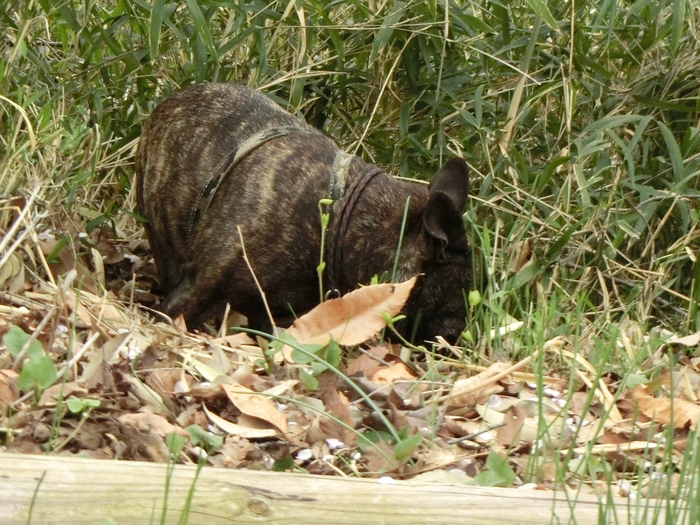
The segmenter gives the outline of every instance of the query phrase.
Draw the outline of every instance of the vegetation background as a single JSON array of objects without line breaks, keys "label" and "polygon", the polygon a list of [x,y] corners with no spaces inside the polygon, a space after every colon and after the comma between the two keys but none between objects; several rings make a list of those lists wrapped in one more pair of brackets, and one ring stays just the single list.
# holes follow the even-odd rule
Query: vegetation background
[{"label": "vegetation background", "polygon": [[490,278],[491,304],[522,319],[529,311],[552,310],[557,331],[574,334],[584,327],[567,321],[569,313],[585,309],[599,330],[627,319],[683,331],[700,329],[697,307],[698,175],[700,145],[697,6],[687,1],[569,1],[547,7],[542,0],[506,2],[400,1],[179,2],[14,0],[0,8],[0,24],[4,26],[0,64],[3,191],[28,190],[35,181],[52,183],[51,191],[68,210],[84,215],[89,229],[133,210],[131,157],[143,120],[164,96],[182,86],[205,81],[237,82],[260,88],[348,148],[402,176],[428,178],[445,157],[462,154],[472,167],[473,236],[482,248]]},{"label": "vegetation background", "polygon": [[[576,352],[584,353],[601,377],[651,382],[685,354],[659,354],[665,333],[685,335],[699,330],[700,233],[698,227],[700,184],[700,32],[697,3],[686,0],[571,0],[546,4],[545,0],[274,1],[8,0],[0,8],[0,189],[5,195],[28,194],[40,183],[48,217],[60,213],[80,231],[108,224],[117,239],[142,236],[134,208],[132,159],[143,120],[164,96],[180,87],[206,81],[236,82],[259,88],[354,152],[405,177],[428,178],[446,157],[462,155],[472,168],[472,203],[467,215],[470,234],[482,256],[485,278],[484,303],[474,315],[472,352],[521,358],[558,335],[565,336]],[[523,321],[524,327],[507,338],[489,338],[491,330],[509,321]]]}]

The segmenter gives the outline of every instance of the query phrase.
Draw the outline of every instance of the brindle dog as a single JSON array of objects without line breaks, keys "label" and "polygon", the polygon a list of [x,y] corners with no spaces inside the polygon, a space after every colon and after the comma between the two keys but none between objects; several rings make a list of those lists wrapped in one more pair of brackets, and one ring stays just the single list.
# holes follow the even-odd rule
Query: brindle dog
[{"label": "brindle dog", "polygon": [[[144,128],[136,158],[138,208],[147,221],[145,225],[165,297],[159,309],[172,317],[183,314],[188,326],[197,326],[221,311],[228,302],[232,309],[246,315],[252,328],[270,329],[260,292],[242,255],[244,247],[277,324],[283,326],[320,302],[317,266],[321,258],[320,199],[333,198],[325,252],[324,284],[342,294],[370,281],[373,276],[392,271],[403,220],[405,225],[395,278],[398,282],[416,275],[420,276],[403,311],[407,317],[400,330],[421,342],[439,335],[454,343],[465,327],[465,294],[472,286],[471,255],[462,217],[468,194],[468,169],[463,159],[453,158],[440,167],[427,188],[421,184],[401,182],[358,157],[344,154],[330,138],[288,113],[259,92],[235,84],[206,84],[178,91],[157,106]],[[408,211],[404,219],[405,202],[409,200]]]}]

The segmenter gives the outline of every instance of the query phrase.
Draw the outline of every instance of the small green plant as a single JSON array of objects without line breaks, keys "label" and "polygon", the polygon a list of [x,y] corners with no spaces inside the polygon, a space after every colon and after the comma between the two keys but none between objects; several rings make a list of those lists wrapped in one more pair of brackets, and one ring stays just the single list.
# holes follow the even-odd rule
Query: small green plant
[{"label": "small green plant", "polygon": [[[197,458],[197,467],[177,525],[186,525],[188,522],[197,479],[209,456],[215,452],[223,443],[223,437],[204,430],[200,425],[191,425],[186,428],[193,450]],[[168,498],[170,489],[170,485],[176,462],[176,458],[181,454],[187,442],[187,438],[181,434],[171,433],[166,436],[165,443],[170,454],[168,460],[168,466],[166,473],[165,491],[161,516],[161,525],[167,523]]]},{"label": "small green plant", "polygon": [[326,234],[330,219],[330,212],[328,211],[333,204],[333,199],[321,199],[318,204],[321,224],[321,238],[320,259],[317,267],[317,271],[319,286],[320,302],[324,302],[325,296],[323,282],[323,273],[326,267],[325,256],[325,248]]},{"label": "small green plant", "polygon": [[45,352],[40,342],[17,326],[12,325],[3,337],[3,343],[7,348],[11,355],[15,357],[15,363],[21,363],[21,370],[18,382],[20,389],[25,392],[34,391],[37,400],[42,391],[54,384],[57,378],[57,369],[51,358]]},{"label": "small green plant", "polygon": [[86,413],[100,406],[102,402],[98,399],[88,398],[82,398],[70,397],[65,400],[65,404],[69,411],[74,414],[81,414]]},{"label": "small green plant", "polygon": [[494,487],[498,486],[503,487],[510,487],[514,484],[516,475],[506,459],[494,451],[491,451],[486,460],[485,469],[476,476],[475,481],[480,485]]}]

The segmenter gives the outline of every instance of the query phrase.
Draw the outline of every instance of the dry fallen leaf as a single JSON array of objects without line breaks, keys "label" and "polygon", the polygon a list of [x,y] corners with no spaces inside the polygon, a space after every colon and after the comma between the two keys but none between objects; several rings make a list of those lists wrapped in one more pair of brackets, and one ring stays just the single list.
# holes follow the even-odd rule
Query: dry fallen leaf
[{"label": "dry fallen leaf", "polygon": [[20,391],[17,382],[19,375],[17,372],[11,369],[7,369],[3,370],[0,370],[0,402],[13,403],[19,398]]},{"label": "dry fallen leaf", "polygon": [[187,437],[188,433],[183,429],[170,423],[163,417],[154,413],[144,412],[138,413],[126,413],[118,417],[119,421],[134,428],[140,432],[153,431],[163,438],[172,433]]},{"label": "dry fallen leaf", "polygon": [[409,368],[402,362],[397,362],[388,367],[382,367],[370,378],[372,382],[380,385],[389,384],[397,380],[405,380],[414,381],[416,378]]},{"label": "dry fallen leaf", "polygon": [[493,364],[487,369],[472,377],[456,381],[450,392],[448,402],[448,406],[472,406],[476,404],[484,403],[492,394],[502,392],[504,388],[493,381],[493,378],[513,365],[504,361]]},{"label": "dry fallen leaf", "polygon": [[248,427],[231,422],[213,413],[207,409],[206,405],[203,405],[203,410],[211,422],[216,426],[225,432],[231,435],[252,439],[270,438],[275,436],[279,433],[273,429],[261,429]]},{"label": "dry fallen leaf", "polygon": [[0,267],[0,288],[4,288],[13,293],[18,292],[22,287],[25,281],[24,265],[21,257],[16,253],[11,253],[7,258],[5,264]]},{"label": "dry fallen leaf", "polygon": [[537,425],[535,423],[535,430],[534,437],[531,432],[526,435],[523,431],[528,418],[525,409],[516,405],[512,405],[506,412],[504,416],[504,421],[505,425],[499,428],[496,433],[496,442],[501,445],[506,446],[516,446],[519,440],[530,442],[536,438]]},{"label": "dry fallen leaf", "polygon": [[415,277],[402,283],[370,285],[351,292],[340,298],[326,301],[295,321],[296,322],[286,331],[302,344],[328,344],[331,336],[341,345],[350,346],[363,343],[387,326],[382,313],[387,313],[392,317],[396,316],[402,309],[416,281]]},{"label": "dry fallen leaf", "polygon": [[693,334],[687,336],[681,337],[676,336],[678,335],[673,334],[667,341],[668,344],[676,344],[686,346],[697,346],[700,342],[700,331]]},{"label": "dry fallen leaf", "polygon": [[223,384],[222,386],[228,397],[235,406],[245,415],[263,420],[282,432],[287,431],[287,422],[284,414],[277,409],[274,403],[270,398],[256,392],[240,385]]},{"label": "dry fallen leaf", "polygon": [[379,369],[383,365],[382,361],[385,361],[390,352],[388,348],[378,346],[367,350],[355,360],[349,363],[345,371],[348,376],[360,373],[364,375],[367,378],[371,378]]},{"label": "dry fallen leaf", "polygon": [[511,260],[509,268],[512,273],[516,273],[522,270],[523,267],[531,260],[532,250],[529,238],[518,243],[511,249],[509,251],[511,255]]},{"label": "dry fallen leaf", "polygon": [[631,393],[633,398],[636,399],[640,410],[643,414],[662,424],[667,424],[672,423],[675,428],[683,428],[689,424],[692,431],[696,428],[700,414],[700,406],[680,398],[666,399],[668,398],[655,398],[648,394],[645,385],[639,385],[633,389]]},{"label": "dry fallen leaf", "polygon": [[243,332],[238,333],[234,334],[216,338],[211,340],[210,343],[218,345],[225,345],[231,348],[237,348],[243,345],[255,345],[256,343],[254,339],[248,334]]}]

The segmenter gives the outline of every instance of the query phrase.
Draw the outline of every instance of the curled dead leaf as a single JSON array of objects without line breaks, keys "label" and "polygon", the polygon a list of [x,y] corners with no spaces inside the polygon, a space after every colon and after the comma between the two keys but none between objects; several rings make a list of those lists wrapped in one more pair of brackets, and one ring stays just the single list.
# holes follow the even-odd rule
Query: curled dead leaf
[{"label": "curled dead leaf", "polygon": [[472,406],[476,404],[484,403],[492,394],[502,392],[503,388],[494,381],[494,378],[509,368],[512,364],[505,362],[493,363],[488,369],[487,369],[472,377],[456,381],[452,388],[447,402],[449,406]]},{"label": "curled dead leaf", "polygon": [[152,431],[156,432],[162,438],[166,437],[168,434],[173,433],[186,437],[188,436],[187,432],[183,429],[170,423],[163,417],[157,414],[146,412],[138,413],[126,413],[118,417],[119,421],[141,432]]},{"label": "curled dead leaf", "polygon": [[18,292],[22,287],[25,281],[24,265],[21,257],[16,253],[12,253],[6,258],[6,262],[0,267],[0,288],[4,288],[13,293]]},{"label": "curled dead leaf", "polygon": [[340,298],[326,301],[296,320],[287,332],[302,344],[327,344],[332,336],[340,345],[350,346],[361,344],[375,335],[387,325],[382,314],[386,313],[392,317],[396,316],[402,309],[416,281],[415,277],[402,283],[370,285],[351,292]]},{"label": "curled dead leaf", "polygon": [[693,334],[687,336],[681,337],[676,336],[678,335],[673,334],[667,341],[668,344],[674,344],[691,347],[700,344],[700,331]]},{"label": "curled dead leaf", "polygon": [[372,376],[371,381],[377,384],[390,384],[397,380],[405,380],[412,381],[417,380],[415,376],[407,366],[402,362],[397,362],[388,367],[382,367]]},{"label": "curled dead leaf", "polygon": [[253,428],[231,422],[213,413],[203,404],[203,410],[210,421],[217,427],[228,434],[238,436],[249,439],[255,439],[270,438],[278,434],[276,430],[267,428],[265,429]]},{"label": "curled dead leaf", "polygon": [[696,428],[700,415],[700,406],[681,398],[657,398],[650,395],[644,385],[640,385],[631,390],[632,397],[636,400],[641,412],[648,417],[662,424],[667,424],[672,423],[675,428],[683,428],[689,425],[692,431]]},{"label": "curled dead leaf", "polygon": [[274,403],[270,398],[255,392],[241,385],[224,384],[222,386],[226,394],[232,403],[244,414],[248,416],[260,419],[273,426],[281,432],[287,431],[287,423],[286,418],[283,413],[278,410]]},{"label": "curled dead leaf", "polygon": [[12,403],[18,399],[20,394],[20,390],[17,382],[19,375],[17,372],[11,369],[0,370],[0,402],[8,403]]}]

